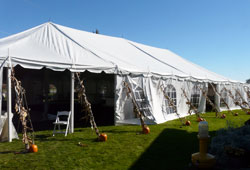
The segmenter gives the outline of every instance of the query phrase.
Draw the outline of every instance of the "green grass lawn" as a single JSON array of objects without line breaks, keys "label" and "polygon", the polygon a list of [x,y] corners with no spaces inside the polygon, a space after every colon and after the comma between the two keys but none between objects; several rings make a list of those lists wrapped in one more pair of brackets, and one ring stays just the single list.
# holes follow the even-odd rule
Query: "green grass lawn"
[{"label": "green grass lawn", "polygon": [[[36,132],[36,143],[39,149],[37,153],[19,154],[14,153],[22,150],[24,146],[21,140],[15,140],[11,143],[0,143],[0,169],[84,169],[88,170],[95,169],[121,170],[126,169],[135,170],[156,169],[154,170],[165,169],[187,169],[191,158],[191,154],[198,151],[198,141],[197,137],[198,125],[195,115],[188,117],[191,122],[191,126],[185,126],[181,127],[180,121],[176,120],[170,121],[163,124],[155,125],[150,125],[151,133],[147,135],[139,134],[141,130],[141,126],[107,126],[99,127],[100,131],[104,132],[108,134],[108,142],[96,142],[96,134],[89,128],[79,128],[75,129],[75,133],[70,134],[65,138],[61,133],[53,137],[51,131],[42,131]],[[238,126],[243,125],[245,121],[249,119],[250,115],[247,115],[239,110],[239,116],[233,116],[228,113],[226,119],[215,118],[215,113],[207,113],[202,115],[208,122],[210,136],[214,136],[219,128],[226,128],[228,123]],[[77,146],[78,142],[88,145],[85,147]]]}]

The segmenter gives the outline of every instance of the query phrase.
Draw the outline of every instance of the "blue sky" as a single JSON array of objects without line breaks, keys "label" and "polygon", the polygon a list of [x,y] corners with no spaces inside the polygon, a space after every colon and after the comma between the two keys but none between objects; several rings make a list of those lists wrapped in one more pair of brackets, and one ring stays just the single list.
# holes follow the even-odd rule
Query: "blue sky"
[{"label": "blue sky", "polygon": [[120,37],[149,45],[168,49],[187,59],[212,71],[232,79],[244,81],[250,77],[250,0],[149,0],[0,0],[0,38],[23,31],[30,28],[48,21],[67,26],[91,32],[98,29],[101,34]]}]

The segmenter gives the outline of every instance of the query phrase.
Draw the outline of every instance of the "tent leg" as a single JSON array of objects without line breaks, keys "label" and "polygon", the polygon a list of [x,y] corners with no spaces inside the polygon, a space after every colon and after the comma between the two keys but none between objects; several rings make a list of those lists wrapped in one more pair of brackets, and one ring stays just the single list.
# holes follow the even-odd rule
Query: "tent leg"
[{"label": "tent leg", "polygon": [[118,75],[114,74],[114,125],[116,125],[116,105],[117,99],[116,95],[117,97],[116,92],[116,90],[117,86],[116,88],[117,84],[117,76]]},{"label": "tent leg", "polygon": [[0,68],[0,117],[2,114],[2,85],[3,81],[2,83],[3,79],[3,68],[4,67]]},{"label": "tent leg", "polygon": [[12,142],[12,108],[11,93],[11,67],[8,67],[7,76],[8,81],[7,79],[8,86],[7,89],[7,107],[8,123],[8,142]]},{"label": "tent leg", "polygon": [[[214,91],[215,95],[215,104],[219,112],[221,111],[220,104],[220,100],[221,100],[219,95],[215,92]],[[220,87],[219,86],[221,85],[217,84],[216,87],[215,87],[218,92],[220,91]]]},{"label": "tent leg", "polygon": [[68,132],[73,133],[74,131],[74,72],[71,72],[71,90],[70,105],[71,114],[70,123],[70,131]]}]

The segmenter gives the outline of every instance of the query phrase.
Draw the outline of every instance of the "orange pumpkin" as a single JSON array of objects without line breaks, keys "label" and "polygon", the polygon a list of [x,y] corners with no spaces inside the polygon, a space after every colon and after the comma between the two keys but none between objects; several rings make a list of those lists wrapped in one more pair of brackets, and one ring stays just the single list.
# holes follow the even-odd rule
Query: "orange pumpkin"
[{"label": "orange pumpkin", "polygon": [[198,122],[206,120],[200,117],[197,119],[197,123]]},{"label": "orange pumpkin", "polygon": [[226,116],[227,115],[223,114],[221,116],[222,119],[226,118]]},{"label": "orange pumpkin", "polygon": [[29,149],[29,152],[38,152],[38,148],[37,145],[33,144],[32,144]]},{"label": "orange pumpkin", "polygon": [[143,129],[143,133],[146,134],[150,133],[150,128],[148,126],[144,126]]},{"label": "orange pumpkin", "polygon": [[191,123],[188,119],[185,123],[186,126],[190,126],[191,124]]},{"label": "orange pumpkin", "polygon": [[107,141],[107,134],[103,133],[101,133],[98,139],[100,140],[98,141],[104,141],[102,142]]}]

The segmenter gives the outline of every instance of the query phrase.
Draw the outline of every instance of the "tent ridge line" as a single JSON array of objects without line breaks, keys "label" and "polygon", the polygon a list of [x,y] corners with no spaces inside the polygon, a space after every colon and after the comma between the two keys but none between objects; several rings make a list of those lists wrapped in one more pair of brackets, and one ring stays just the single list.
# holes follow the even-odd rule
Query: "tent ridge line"
[{"label": "tent ridge line", "polygon": [[106,62],[108,62],[112,64],[112,65],[116,65],[111,61],[109,61],[104,59],[91,50],[83,46],[79,43],[73,39],[61,30],[55,25],[52,23],[48,23],[50,24],[59,32],[69,39],[71,41],[78,45],[80,47],[86,50],[94,55],[100,59]]},{"label": "tent ridge line", "polygon": [[169,64],[168,64],[165,62],[159,59],[158,59],[149,53],[143,50],[135,45],[129,41],[127,41],[128,43],[136,48],[147,55],[161,63],[169,66],[185,74],[187,74],[181,70],[180,70],[177,68]]}]

